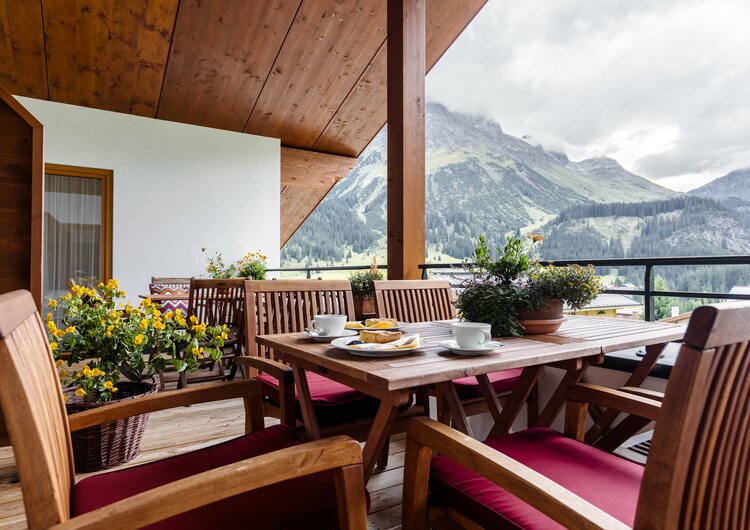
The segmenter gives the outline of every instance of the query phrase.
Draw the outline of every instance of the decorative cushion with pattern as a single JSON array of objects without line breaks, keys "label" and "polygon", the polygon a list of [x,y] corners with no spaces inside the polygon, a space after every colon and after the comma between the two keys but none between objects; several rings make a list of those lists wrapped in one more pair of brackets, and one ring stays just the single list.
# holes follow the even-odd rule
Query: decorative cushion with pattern
[{"label": "decorative cushion with pattern", "polygon": [[184,314],[187,314],[188,308],[189,286],[157,284],[149,284],[150,294],[153,295],[183,295],[185,296],[184,300],[171,300],[160,302],[162,314],[170,311],[174,312],[176,309],[180,309]]}]

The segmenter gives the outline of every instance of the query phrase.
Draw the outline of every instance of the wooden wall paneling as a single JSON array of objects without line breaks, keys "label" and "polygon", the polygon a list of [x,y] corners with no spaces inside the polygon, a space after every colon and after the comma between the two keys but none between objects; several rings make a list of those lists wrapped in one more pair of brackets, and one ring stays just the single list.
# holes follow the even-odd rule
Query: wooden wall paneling
[{"label": "wooden wall paneling", "polygon": [[44,99],[49,97],[46,72],[41,2],[35,1],[8,2],[4,1],[0,3],[0,73],[0,83],[9,91],[14,94]]},{"label": "wooden wall paneling", "polygon": [[320,2],[304,0],[245,128],[245,132],[280,138],[285,146],[308,148],[313,146],[372,59],[385,38],[385,3],[380,0],[339,0],[335,2]]},{"label": "wooden wall paneling", "polygon": [[387,245],[388,279],[421,279],[421,273],[417,265],[424,262],[425,254],[425,9],[424,0],[388,0],[388,40],[387,44],[388,64],[388,132]]},{"label": "wooden wall paneling", "polygon": [[215,0],[208,2],[197,0],[183,0],[180,5],[163,88],[158,110],[158,118],[242,132],[300,5],[301,0],[244,1],[228,0]]},{"label": "wooden wall paneling", "polygon": [[[384,125],[387,119],[386,104],[387,93],[386,86],[387,71],[386,46],[383,46],[334,116],[326,129],[314,145],[314,149],[327,152],[333,152],[348,156],[359,156]],[[486,3],[488,0],[427,0],[426,5],[426,71],[430,70]]]},{"label": "wooden wall paneling", "polygon": [[42,243],[43,187],[43,127],[5,88],[0,87],[0,293],[21,289],[30,289],[38,308],[41,308],[42,284]]},{"label": "wooden wall paneling", "polygon": [[155,2],[144,0],[43,0],[44,27],[46,38],[47,69],[49,80],[50,98],[55,101],[155,118],[163,81],[179,0],[162,0]]}]

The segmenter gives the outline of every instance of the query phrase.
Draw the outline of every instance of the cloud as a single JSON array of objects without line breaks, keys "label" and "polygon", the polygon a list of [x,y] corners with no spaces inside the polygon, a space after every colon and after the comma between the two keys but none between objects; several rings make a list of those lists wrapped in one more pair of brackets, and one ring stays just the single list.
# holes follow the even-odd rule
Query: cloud
[{"label": "cloud", "polygon": [[498,120],[506,131],[517,136],[528,135],[545,147],[566,151],[573,160],[605,155],[618,159],[626,168],[660,182],[687,190],[750,163],[750,52],[750,35],[744,22],[750,19],[750,2],[743,0],[628,0],[491,0],[427,77],[427,95],[452,109],[487,114]]}]

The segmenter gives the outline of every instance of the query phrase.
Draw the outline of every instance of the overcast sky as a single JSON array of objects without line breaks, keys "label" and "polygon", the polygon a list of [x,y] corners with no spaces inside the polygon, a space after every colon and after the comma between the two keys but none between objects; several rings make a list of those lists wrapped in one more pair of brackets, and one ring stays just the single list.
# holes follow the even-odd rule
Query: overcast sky
[{"label": "overcast sky", "polygon": [[517,136],[529,135],[531,143],[540,143],[545,149],[564,151],[573,161],[596,156],[614,157],[627,169],[676,190],[687,191],[737,168],[750,166],[750,0],[490,0],[427,77],[427,96],[455,110],[487,114],[500,122],[507,133]]}]

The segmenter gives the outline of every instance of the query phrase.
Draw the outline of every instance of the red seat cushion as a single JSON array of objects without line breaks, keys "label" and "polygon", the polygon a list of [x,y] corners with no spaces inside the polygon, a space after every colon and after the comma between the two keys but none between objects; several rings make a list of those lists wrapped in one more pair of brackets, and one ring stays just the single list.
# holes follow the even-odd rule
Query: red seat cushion
[{"label": "red seat cushion", "polygon": [[[335,486],[332,472],[324,472],[269,486],[239,495],[167,519],[146,528],[164,530],[168,529],[249,528],[267,529],[284,528],[335,528],[338,523]],[[79,515],[147,490],[218,467],[301,443],[290,428],[280,425],[193,452],[151,463],[85,478],[74,486],[72,511],[74,515]],[[193,494],[202,495],[198,487]]]},{"label": "red seat cushion", "polygon": [[[347,386],[312,372],[306,372],[309,387],[317,419],[320,426],[325,426],[374,416],[380,403],[379,401]],[[257,379],[261,382],[263,395],[276,406],[279,402],[279,385],[277,379],[267,374],[260,374]],[[296,412],[297,418],[302,419],[299,401],[296,401]]]},{"label": "red seat cushion", "polygon": [[[516,368],[488,374],[489,380],[496,393],[506,392],[513,389],[520,377],[523,370],[522,368]],[[465,399],[482,396],[477,380],[475,376],[471,376],[453,380],[455,386],[458,394],[461,399]]]},{"label": "red seat cushion", "polygon": [[[644,470],[642,466],[584,444],[547,429],[535,428],[486,441],[486,444],[544,475],[631,527],[634,523],[640,486]],[[443,456],[436,456],[431,463],[430,492],[439,503],[449,505],[487,528],[508,529],[553,529],[564,528],[545,515],[484,478]]]}]

